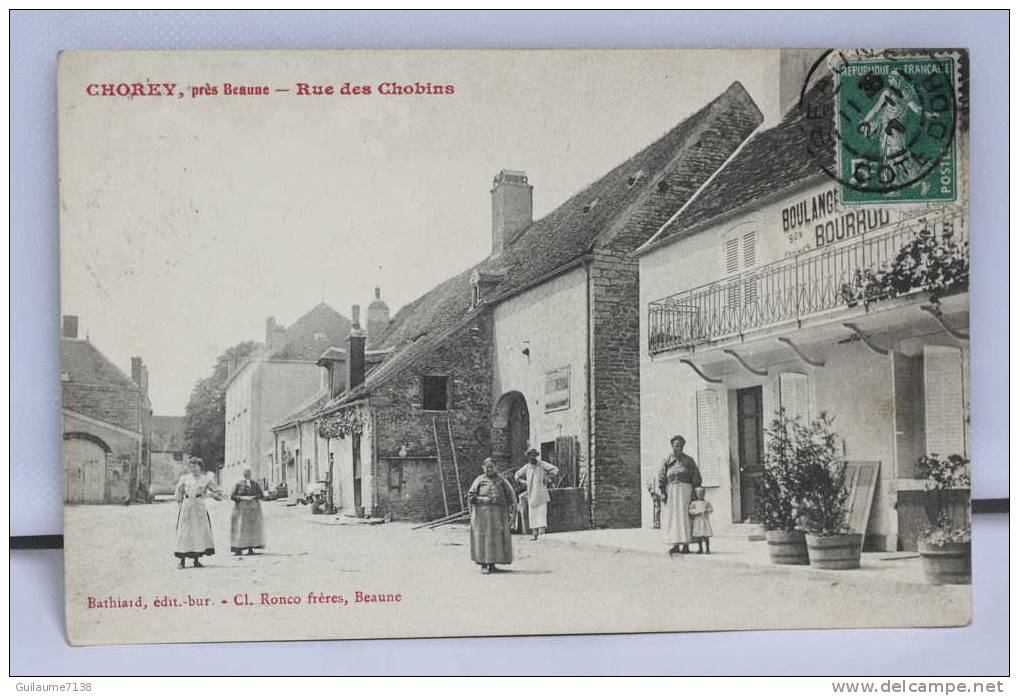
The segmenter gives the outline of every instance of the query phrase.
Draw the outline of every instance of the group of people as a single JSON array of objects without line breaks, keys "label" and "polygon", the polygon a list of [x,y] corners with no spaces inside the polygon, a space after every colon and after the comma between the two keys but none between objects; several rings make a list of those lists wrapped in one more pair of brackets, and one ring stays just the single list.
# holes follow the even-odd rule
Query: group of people
[{"label": "group of people", "polygon": [[[698,543],[698,553],[710,553],[712,506],[706,499],[700,472],[693,458],[684,453],[685,439],[678,434],[671,439],[672,452],[662,463],[649,489],[661,511],[661,528],[670,555],[690,553],[690,544]],[[492,458],[486,458],[481,473],[468,489],[467,498],[471,511],[471,558],[486,574],[500,571],[497,565],[511,564],[513,559],[511,532],[518,510],[518,497],[514,486],[499,472]],[[186,560],[191,557],[194,567],[202,567],[200,557],[215,554],[211,520],[205,501],[208,497],[221,501],[225,496],[210,474],[203,470],[203,460],[192,456],[189,460],[189,472],[181,477],[174,492],[179,503],[174,554],[179,560],[179,567],[184,569]],[[266,545],[261,503],[263,491],[246,466],[229,498],[235,502],[231,518],[231,551],[238,556],[246,551],[249,556]],[[524,484],[520,505],[521,518],[526,513],[525,529],[529,528],[532,541],[538,541],[548,528],[549,485],[560,472],[554,465],[540,459],[540,453],[532,448],[526,452],[527,461],[514,473],[514,480]]]},{"label": "group of people", "polygon": [[[710,546],[712,505],[706,500],[700,472],[693,458],[684,453],[685,438],[677,434],[671,440],[672,452],[662,463],[648,489],[663,512],[660,527],[670,555],[690,553],[690,544],[698,543],[698,553],[711,553]],[[511,529],[516,514],[517,496],[514,487],[499,471],[491,457],[483,462],[483,473],[473,481],[467,495],[471,510],[471,558],[486,574],[499,571],[498,565],[511,564],[513,559]],[[527,462],[515,472],[514,479],[525,484],[527,524],[531,531],[531,539],[537,541],[547,528],[547,512],[550,499],[548,489],[551,478],[560,474],[555,466],[540,459],[538,450],[531,449],[526,453]]]},{"label": "group of people", "polygon": [[649,490],[661,511],[660,526],[665,540],[669,545],[668,555],[690,553],[690,543],[698,543],[698,553],[710,553],[710,538],[712,534],[710,515],[713,511],[711,504],[706,500],[700,472],[693,458],[684,453],[685,437],[676,434],[670,441],[672,452],[661,464],[653,481],[649,483]]},{"label": "group of people", "polygon": [[[474,480],[467,493],[468,502],[471,508],[471,559],[481,567],[482,573],[500,572],[497,564],[509,564],[513,561],[511,530],[517,511],[517,495],[513,485],[500,473],[491,457],[483,461],[483,473]],[[548,490],[552,478],[559,475],[559,468],[539,458],[540,453],[532,448],[526,452],[527,462],[514,473],[514,479],[526,485],[521,504],[521,513],[526,512],[526,527],[530,529],[532,541],[537,541],[547,531],[547,514],[550,497]]]},{"label": "group of people", "polygon": [[[189,471],[181,477],[174,493],[179,506],[177,516],[174,554],[179,560],[179,567],[184,569],[187,558],[193,559],[193,567],[203,567],[199,560],[202,556],[213,555],[215,551],[211,519],[206,504],[206,499],[222,500],[226,494],[218,486],[211,475],[203,469],[204,462],[199,457],[190,457],[188,461]],[[231,517],[231,551],[239,557],[245,550],[249,556],[265,546],[264,524],[261,507],[263,492],[258,482],[252,479],[251,467],[244,467],[243,477],[234,487],[229,499],[235,501]]]}]

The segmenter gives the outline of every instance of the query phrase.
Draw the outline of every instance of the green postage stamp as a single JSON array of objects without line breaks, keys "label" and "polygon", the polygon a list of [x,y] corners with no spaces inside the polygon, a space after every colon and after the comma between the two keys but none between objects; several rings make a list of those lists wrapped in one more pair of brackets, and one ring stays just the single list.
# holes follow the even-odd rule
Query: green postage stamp
[{"label": "green postage stamp", "polygon": [[835,134],[838,144],[837,177],[841,182],[844,203],[949,202],[957,199],[958,171],[955,142],[957,115],[956,84],[956,58],[950,55],[916,57],[880,57],[848,60],[835,67]]}]

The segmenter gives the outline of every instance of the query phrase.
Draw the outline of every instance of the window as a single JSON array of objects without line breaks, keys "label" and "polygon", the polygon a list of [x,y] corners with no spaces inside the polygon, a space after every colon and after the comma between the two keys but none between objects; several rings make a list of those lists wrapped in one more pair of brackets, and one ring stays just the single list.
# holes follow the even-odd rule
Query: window
[{"label": "window", "polygon": [[183,459],[183,453],[181,452],[174,452],[172,455],[173,460],[176,461],[182,461]]},{"label": "window", "polygon": [[422,409],[432,411],[445,411],[448,407],[448,377],[443,376],[426,375],[422,377]]},{"label": "window", "polygon": [[570,367],[564,367],[546,372],[545,387],[545,412],[570,409]]},{"label": "window", "polygon": [[758,293],[757,277],[747,272],[757,266],[757,246],[758,238],[757,230],[740,225],[741,229],[734,230],[724,239],[722,248],[724,275],[730,279],[726,286],[726,306],[736,307],[741,304],[748,305],[756,302]]}]

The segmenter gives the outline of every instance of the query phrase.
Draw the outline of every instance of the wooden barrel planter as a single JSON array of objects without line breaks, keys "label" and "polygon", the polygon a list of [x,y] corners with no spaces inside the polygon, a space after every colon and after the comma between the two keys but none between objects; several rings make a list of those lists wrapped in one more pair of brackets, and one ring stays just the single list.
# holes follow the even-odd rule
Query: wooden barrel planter
[{"label": "wooden barrel planter", "polygon": [[809,565],[808,552],[804,533],[799,531],[767,530],[765,536],[771,561],[773,564],[788,565]]},{"label": "wooden barrel planter", "polygon": [[925,575],[929,584],[935,585],[954,584],[971,584],[971,542],[960,542],[950,543],[934,546],[925,541],[919,541],[918,546]]},{"label": "wooden barrel planter", "polygon": [[829,570],[839,570],[860,568],[863,534],[843,534],[828,536],[817,536],[809,534],[805,535],[810,565],[815,568]]}]

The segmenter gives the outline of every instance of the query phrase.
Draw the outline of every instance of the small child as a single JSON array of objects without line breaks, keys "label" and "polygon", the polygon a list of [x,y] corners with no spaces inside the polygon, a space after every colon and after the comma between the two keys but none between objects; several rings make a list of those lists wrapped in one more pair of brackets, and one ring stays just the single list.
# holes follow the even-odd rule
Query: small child
[{"label": "small child", "polygon": [[710,521],[710,514],[713,510],[711,504],[705,500],[705,489],[699,486],[695,491],[695,499],[689,504],[688,513],[692,519],[692,534],[694,541],[698,543],[698,553],[710,553],[710,539],[712,532]]}]

